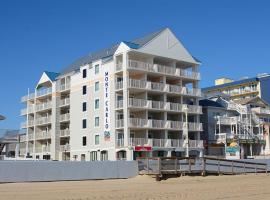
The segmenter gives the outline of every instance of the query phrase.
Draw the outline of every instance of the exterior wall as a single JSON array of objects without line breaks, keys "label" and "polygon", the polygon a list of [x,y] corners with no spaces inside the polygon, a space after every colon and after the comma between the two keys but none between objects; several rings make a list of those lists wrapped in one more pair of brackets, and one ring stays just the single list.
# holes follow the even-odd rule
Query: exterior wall
[{"label": "exterior wall", "polygon": [[270,103],[270,77],[266,77],[268,78],[262,78],[262,80],[260,82],[260,88],[261,98],[267,102],[269,105]]}]

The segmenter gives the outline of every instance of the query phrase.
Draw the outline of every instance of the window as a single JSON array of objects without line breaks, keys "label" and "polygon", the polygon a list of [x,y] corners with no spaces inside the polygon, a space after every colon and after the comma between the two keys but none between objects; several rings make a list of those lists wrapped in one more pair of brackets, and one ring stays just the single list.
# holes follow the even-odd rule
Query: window
[{"label": "window", "polygon": [[83,119],[82,123],[82,127],[84,130],[87,126],[87,122],[86,119]]},{"label": "window", "polygon": [[84,113],[87,109],[87,102],[83,102],[82,106],[82,110]]},{"label": "window", "polygon": [[95,74],[98,74],[99,72],[99,64],[95,65]]},{"label": "window", "polygon": [[95,117],[95,127],[98,127],[99,125],[99,117]]},{"label": "window", "polygon": [[99,99],[95,99],[95,109],[99,109]]},{"label": "window", "polygon": [[85,78],[87,77],[87,69],[83,69],[83,72],[82,77]]},{"label": "window", "polygon": [[83,136],[82,139],[82,146],[86,146],[87,144],[87,140],[86,136]]},{"label": "window", "polygon": [[97,159],[97,151],[94,151],[90,152],[90,161],[96,161]]},{"label": "window", "polygon": [[82,89],[82,93],[84,96],[87,92],[87,86],[85,84]]},{"label": "window", "polygon": [[99,82],[95,82],[95,91],[99,91]]},{"label": "window", "polygon": [[99,135],[95,135],[95,145],[99,145]]}]

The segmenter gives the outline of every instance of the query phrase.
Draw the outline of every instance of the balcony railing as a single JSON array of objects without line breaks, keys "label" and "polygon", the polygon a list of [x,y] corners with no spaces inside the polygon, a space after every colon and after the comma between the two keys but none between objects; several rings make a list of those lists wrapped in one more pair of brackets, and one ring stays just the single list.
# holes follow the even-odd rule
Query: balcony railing
[{"label": "balcony railing", "polygon": [[22,129],[27,128],[27,122],[22,122],[20,126],[21,128]]},{"label": "balcony railing", "polygon": [[120,120],[116,120],[116,128],[120,128],[124,127],[124,120],[122,119],[118,119]]},{"label": "balcony railing", "polygon": [[29,127],[34,126],[34,120],[28,120],[28,125]]},{"label": "balcony railing", "polygon": [[61,99],[59,105],[60,106],[65,106],[70,105],[70,98],[63,98],[65,99]]},{"label": "balcony railing", "polygon": [[46,88],[42,89],[36,91],[36,96],[38,97],[50,94],[52,93],[52,88]]},{"label": "balcony railing", "polygon": [[41,132],[36,132],[35,136],[37,140],[38,139],[50,139],[51,137],[51,131],[39,131]]},{"label": "balcony railing", "polygon": [[124,145],[124,139],[117,139],[116,142],[116,147],[123,147]]},{"label": "balcony railing", "polygon": [[71,120],[70,119],[70,115],[71,114],[68,113],[60,115],[60,122],[67,121]]},{"label": "balcony railing", "polygon": [[270,109],[268,108],[264,108],[259,107],[255,108],[252,108],[252,112],[253,111],[258,114],[263,114],[270,115]]},{"label": "balcony railing", "polygon": [[120,71],[124,68],[123,67],[122,63],[116,63],[116,69],[115,67],[116,71]]},{"label": "balcony railing", "polygon": [[25,134],[23,135],[18,136],[21,138],[19,138],[20,142],[25,142],[26,140],[26,135]]},{"label": "balcony railing", "polygon": [[31,93],[28,95],[26,95],[21,98],[21,102],[26,102],[24,101],[30,100],[35,98],[35,93]]},{"label": "balcony railing", "polygon": [[70,130],[68,129],[62,129],[64,130],[60,130],[60,137],[66,137],[70,136]]},{"label": "balcony railing", "polygon": [[34,140],[34,134],[33,133],[29,133],[28,136],[28,140]]},{"label": "balcony railing", "polygon": [[36,111],[38,112],[39,111],[46,110],[52,108],[52,102],[50,101],[48,102],[43,103],[39,104],[36,104]]},{"label": "balcony railing", "polygon": [[71,89],[70,88],[70,82],[68,82],[64,84],[60,84],[59,89],[59,91],[63,91]]},{"label": "balcony railing", "polygon": [[51,123],[51,116],[47,116],[45,117],[41,117],[36,119],[36,125],[39,125]]},{"label": "balcony railing", "polygon": [[196,123],[192,122],[189,122],[188,125],[188,130],[191,131],[203,131],[203,127],[202,123],[198,123],[194,122]]},{"label": "balcony railing", "polygon": [[118,90],[123,89],[123,81],[119,81],[115,83],[115,89]]},{"label": "balcony railing", "polygon": [[186,70],[184,69],[176,68],[168,66],[161,65],[157,64],[153,64],[139,61],[133,60],[129,60],[128,64],[128,68],[132,69],[145,71],[158,73],[175,76],[191,79],[199,80],[200,78],[200,73]]},{"label": "balcony railing", "polygon": [[119,100],[117,101],[116,102],[116,108],[123,108],[123,100]]},{"label": "balcony railing", "polygon": [[68,144],[64,145],[60,145],[60,151],[63,152],[69,152],[70,150],[70,145]]},{"label": "balcony railing", "polygon": [[217,123],[230,125],[231,124],[236,124],[238,120],[237,117],[226,117],[221,116],[217,118]]},{"label": "balcony railing", "polygon": [[[180,139],[162,139],[144,138],[131,138],[130,137],[128,146],[148,146],[160,148],[184,148],[187,146],[184,144],[184,140]],[[201,140],[188,140],[189,142],[189,147],[192,148],[203,148],[203,141]],[[123,144],[123,140],[124,139],[120,139],[121,141],[117,141],[117,143],[119,143]]]}]

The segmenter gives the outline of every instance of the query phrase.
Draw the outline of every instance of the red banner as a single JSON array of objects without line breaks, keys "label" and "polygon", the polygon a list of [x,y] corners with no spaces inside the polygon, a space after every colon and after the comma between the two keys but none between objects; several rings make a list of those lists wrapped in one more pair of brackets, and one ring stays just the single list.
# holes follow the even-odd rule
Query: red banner
[{"label": "red banner", "polygon": [[152,151],[152,147],[150,146],[135,146],[135,151]]}]

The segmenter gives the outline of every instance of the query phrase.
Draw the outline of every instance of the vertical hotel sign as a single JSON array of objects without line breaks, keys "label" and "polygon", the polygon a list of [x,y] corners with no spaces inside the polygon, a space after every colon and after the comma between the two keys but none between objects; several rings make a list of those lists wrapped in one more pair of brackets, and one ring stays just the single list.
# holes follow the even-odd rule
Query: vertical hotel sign
[{"label": "vertical hotel sign", "polygon": [[110,97],[109,80],[109,73],[110,72],[106,71],[104,73],[104,137],[105,141],[110,141]]}]

